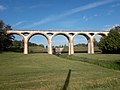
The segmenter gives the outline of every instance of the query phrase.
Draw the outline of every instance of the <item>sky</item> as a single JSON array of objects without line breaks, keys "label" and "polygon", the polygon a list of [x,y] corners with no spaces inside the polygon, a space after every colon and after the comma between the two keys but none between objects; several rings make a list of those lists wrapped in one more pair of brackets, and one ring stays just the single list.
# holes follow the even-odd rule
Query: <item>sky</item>
[{"label": "sky", "polygon": [[[76,30],[85,31],[83,30],[92,31],[94,30],[99,31],[103,31],[108,30],[114,26],[119,25],[120,25],[120,11],[119,13],[120,7],[120,0],[0,0],[0,20],[2,20],[7,24],[11,25],[13,30]],[[34,36],[29,40],[38,43],[42,43],[43,40],[46,45],[47,43],[47,42],[45,38],[43,36],[37,35],[38,36]],[[53,43],[55,44],[59,44],[57,40],[61,37],[62,38],[61,41],[62,44],[66,44],[66,38],[62,36],[57,36],[56,38],[55,36]],[[76,36],[79,37],[75,39],[75,43],[79,43],[82,42],[86,43],[88,42],[84,38],[80,38],[83,36]],[[38,37],[41,40],[39,41],[38,42]]]}]

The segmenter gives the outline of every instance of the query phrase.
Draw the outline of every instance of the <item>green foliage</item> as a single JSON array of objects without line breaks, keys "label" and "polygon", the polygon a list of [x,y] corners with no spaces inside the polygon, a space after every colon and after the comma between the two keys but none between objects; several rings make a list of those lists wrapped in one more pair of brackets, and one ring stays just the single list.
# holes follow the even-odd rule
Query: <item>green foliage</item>
[{"label": "green foliage", "polygon": [[102,38],[101,39],[99,43],[99,47],[102,51],[102,53],[120,53],[120,34],[118,30],[116,30],[112,29],[112,31],[111,29],[108,35],[109,36],[106,36]]},{"label": "green foliage", "polygon": [[95,39],[94,40],[94,46],[97,47],[98,47],[99,42]]},{"label": "green foliage", "polygon": [[44,48],[44,45],[42,44],[38,45],[43,48]]},{"label": "green foliage", "polygon": [[47,49],[43,47],[39,46],[29,46],[29,52],[32,53],[47,53]]},{"label": "green foliage", "polygon": [[82,47],[80,46],[86,47],[88,45],[84,44],[77,44],[73,46],[76,47]]},{"label": "green foliage", "polygon": [[14,37],[9,35],[7,35],[6,31],[11,29],[11,26],[7,25],[1,20],[0,21],[0,51],[6,50],[6,48],[10,46],[11,44],[12,46],[12,41]]},{"label": "green foliage", "polygon": [[21,41],[15,40],[13,41],[12,42],[12,46],[19,47],[23,47],[22,43],[23,45],[23,42]]},{"label": "green foliage", "polygon": [[29,42],[29,46],[39,46],[35,43]]}]

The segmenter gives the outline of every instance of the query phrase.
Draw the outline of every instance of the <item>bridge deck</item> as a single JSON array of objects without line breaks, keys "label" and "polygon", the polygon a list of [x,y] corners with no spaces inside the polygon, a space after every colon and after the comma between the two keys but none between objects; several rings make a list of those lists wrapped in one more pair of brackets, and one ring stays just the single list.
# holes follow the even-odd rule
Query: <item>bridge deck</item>
[{"label": "bridge deck", "polygon": [[104,31],[100,30],[7,30],[10,31],[43,31],[41,32],[45,31],[44,32],[48,31],[55,32],[109,32],[109,30],[102,30]]}]

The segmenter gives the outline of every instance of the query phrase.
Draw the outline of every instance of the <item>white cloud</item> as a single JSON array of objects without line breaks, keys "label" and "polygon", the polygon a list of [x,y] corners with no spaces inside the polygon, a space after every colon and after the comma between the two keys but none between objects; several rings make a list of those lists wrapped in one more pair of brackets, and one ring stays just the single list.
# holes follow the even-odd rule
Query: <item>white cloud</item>
[{"label": "white cloud", "polygon": [[104,30],[109,30],[115,27],[116,26],[120,25],[120,24],[108,24],[104,26]]},{"label": "white cloud", "polygon": [[26,21],[20,21],[18,22],[12,26],[14,27],[18,26],[24,23]]},{"label": "white cloud", "polygon": [[81,12],[87,10],[101,6],[112,2],[116,0],[106,0],[104,1],[96,2],[92,3],[82,6],[75,8],[74,8],[63,13],[58,15],[50,16],[47,17],[43,19],[32,24],[28,26],[22,27],[25,28],[30,28],[43,24],[47,23],[51,21],[57,20],[66,16],[71,15],[75,13]]},{"label": "white cloud", "polygon": [[0,5],[0,11],[2,11],[8,8],[4,7],[6,6]]},{"label": "white cloud", "polygon": [[72,9],[68,11],[66,11],[68,12],[62,15],[66,16],[64,15],[69,15],[79,12],[83,11],[97,7],[103,5],[113,2],[113,0],[107,0],[103,1],[97,2],[92,3],[79,7]]},{"label": "white cloud", "polygon": [[57,19],[52,16],[48,16],[50,17],[47,17],[39,21],[35,22],[32,24],[28,26],[22,27],[23,28],[32,28],[32,27],[36,26],[47,23],[48,22],[52,20],[53,20]]},{"label": "white cloud", "polygon": [[88,18],[85,16],[83,16],[83,20],[88,21]]},{"label": "white cloud", "polygon": [[109,25],[105,25],[105,27],[111,27],[111,25],[107,24]]}]

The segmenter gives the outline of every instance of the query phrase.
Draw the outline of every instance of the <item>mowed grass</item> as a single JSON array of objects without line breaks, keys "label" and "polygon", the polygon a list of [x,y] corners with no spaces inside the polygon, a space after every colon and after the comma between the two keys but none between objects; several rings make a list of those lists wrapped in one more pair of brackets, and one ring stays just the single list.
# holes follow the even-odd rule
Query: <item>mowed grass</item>
[{"label": "mowed grass", "polygon": [[95,59],[98,60],[120,60],[120,54],[89,54],[89,55],[86,53],[77,53],[73,55],[81,58]]},{"label": "mowed grass", "polygon": [[[105,68],[95,65],[84,62],[71,60],[66,59],[58,57],[57,56],[40,53],[39,53],[24,55],[21,53],[7,52],[5,53],[1,53],[0,56],[0,90],[63,90],[63,88],[64,84],[68,85],[67,89],[70,90],[120,90],[120,71],[116,70],[113,70]],[[65,83],[68,73],[71,68],[71,73],[68,79],[69,82]],[[79,55],[75,54],[75,55],[79,56],[80,54]]]},{"label": "mowed grass", "polygon": [[69,60],[80,61],[89,63],[97,65],[111,69],[120,70],[120,54],[94,54],[80,53],[76,53],[78,54],[71,55],[69,56],[68,54],[64,54],[60,55],[60,57],[65,58]]}]

